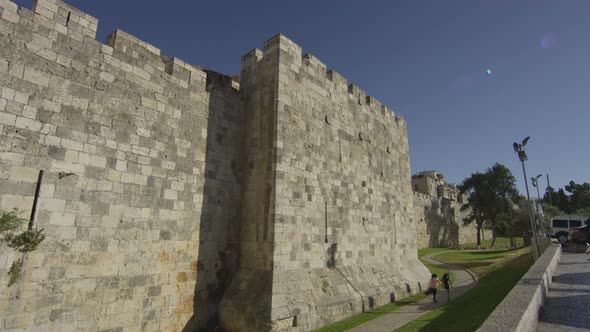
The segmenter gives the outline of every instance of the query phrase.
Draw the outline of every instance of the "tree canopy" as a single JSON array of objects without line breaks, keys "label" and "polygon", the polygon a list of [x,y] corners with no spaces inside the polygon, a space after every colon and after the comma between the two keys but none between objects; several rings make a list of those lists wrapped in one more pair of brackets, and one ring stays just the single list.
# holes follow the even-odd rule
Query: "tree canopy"
[{"label": "tree canopy", "polygon": [[563,212],[570,214],[574,213],[577,214],[587,214],[590,209],[590,183],[578,184],[571,180],[568,185],[564,186],[564,188],[560,188],[556,191],[553,187],[548,187],[543,198],[543,201],[556,207]]},{"label": "tree canopy", "polygon": [[477,228],[477,244],[481,245],[481,237],[480,235],[484,222],[489,222],[495,232],[506,233],[512,224],[513,205],[521,200],[515,185],[515,179],[508,168],[498,162],[483,173],[476,172],[464,180],[459,187],[461,193],[467,195],[467,202],[460,208],[464,211],[469,211],[469,215],[463,220],[467,224],[475,221]]}]

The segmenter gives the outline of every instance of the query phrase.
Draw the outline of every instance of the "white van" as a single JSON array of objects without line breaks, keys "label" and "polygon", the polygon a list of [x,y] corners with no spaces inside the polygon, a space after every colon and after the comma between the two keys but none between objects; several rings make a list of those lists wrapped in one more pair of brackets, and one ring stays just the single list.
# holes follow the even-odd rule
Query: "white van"
[{"label": "white van", "polygon": [[590,216],[568,215],[563,215],[561,216],[556,216],[552,218],[551,227],[551,237],[557,238],[559,242],[563,243],[567,242],[568,238],[569,231],[571,228],[585,226],[590,220]]}]

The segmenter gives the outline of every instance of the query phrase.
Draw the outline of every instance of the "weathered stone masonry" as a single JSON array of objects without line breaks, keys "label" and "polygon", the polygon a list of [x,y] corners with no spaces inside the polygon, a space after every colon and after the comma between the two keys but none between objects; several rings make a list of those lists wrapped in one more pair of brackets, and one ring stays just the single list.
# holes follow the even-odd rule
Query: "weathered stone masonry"
[{"label": "weathered stone masonry", "polygon": [[[456,185],[445,183],[443,175],[435,171],[425,171],[412,176],[412,184],[414,192],[414,202],[417,240],[419,248],[434,247],[456,247],[463,244],[476,242],[477,230],[474,222],[465,226],[464,219],[469,215],[469,210],[461,211],[462,206],[466,198],[460,194]],[[491,230],[483,230],[484,239],[492,239],[492,234]]]},{"label": "weathered stone masonry", "polygon": [[106,46],[95,40],[98,20],[58,0],[36,0],[32,12],[6,0],[0,0],[0,209],[20,208],[24,217],[30,214],[39,169],[45,171],[35,225],[44,229],[47,237],[38,250],[26,256],[23,275],[17,284],[7,289],[7,268],[20,255],[2,246],[0,255],[0,328],[8,331],[25,328],[42,331],[88,330],[171,331],[206,329],[218,324],[230,331],[309,330],[418,291],[428,272],[417,259],[406,123],[383,106],[310,55],[301,55],[301,48],[280,34],[266,42],[262,51],[256,49],[242,57],[240,82],[162,55],[159,49],[119,30],[109,36]]}]

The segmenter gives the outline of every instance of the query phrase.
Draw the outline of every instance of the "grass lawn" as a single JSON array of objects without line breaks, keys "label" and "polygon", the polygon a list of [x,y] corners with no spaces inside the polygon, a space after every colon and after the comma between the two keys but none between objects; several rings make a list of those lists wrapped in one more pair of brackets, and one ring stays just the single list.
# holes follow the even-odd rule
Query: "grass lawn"
[{"label": "grass lawn", "polygon": [[533,263],[529,248],[508,251],[470,252],[451,252],[440,255],[436,258],[469,268],[480,276],[478,283],[471,290],[454,300],[448,305],[440,307],[396,330],[396,332],[425,331],[453,331],[475,331],[503,299],[518,281],[528,270]]},{"label": "grass lawn", "polygon": [[496,264],[515,257],[530,251],[529,247],[513,250],[477,250],[451,251],[443,253],[436,256],[437,259],[448,263],[461,266],[475,273],[479,277],[483,276],[499,266]]},{"label": "grass lawn", "polygon": [[[495,242],[494,247],[495,248],[508,248],[510,245],[510,238],[502,237],[498,237]],[[484,248],[491,248],[492,239],[481,240],[481,247]],[[460,245],[460,248],[477,248],[477,244],[475,243],[466,243],[468,244],[464,244]],[[522,247],[523,245],[523,238],[521,237],[516,237],[515,239],[515,243],[517,247]]]},{"label": "grass lawn", "polygon": [[436,253],[450,250],[447,248],[420,248],[422,249],[418,249],[418,256],[421,257],[428,254],[432,253]]}]

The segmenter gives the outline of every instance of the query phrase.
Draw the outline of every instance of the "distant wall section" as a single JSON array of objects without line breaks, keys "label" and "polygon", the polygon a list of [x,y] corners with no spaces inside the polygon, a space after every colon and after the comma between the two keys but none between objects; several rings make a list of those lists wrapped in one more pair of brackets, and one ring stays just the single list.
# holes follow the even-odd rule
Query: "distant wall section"
[{"label": "distant wall section", "polygon": [[[471,243],[476,243],[477,235],[477,229],[475,223],[465,225],[464,219],[469,215],[469,210],[461,211],[464,198],[459,192],[457,186],[445,183],[443,175],[435,171],[425,171],[412,176],[412,182],[414,201],[414,213],[416,221],[416,235],[419,248],[434,247],[457,247],[462,244]],[[491,230],[483,230],[483,239],[491,239],[492,235]]]}]

